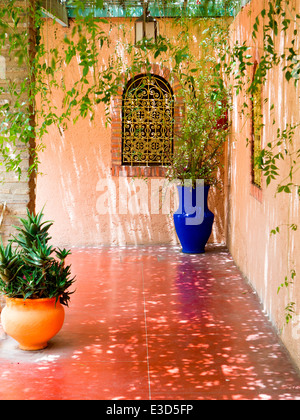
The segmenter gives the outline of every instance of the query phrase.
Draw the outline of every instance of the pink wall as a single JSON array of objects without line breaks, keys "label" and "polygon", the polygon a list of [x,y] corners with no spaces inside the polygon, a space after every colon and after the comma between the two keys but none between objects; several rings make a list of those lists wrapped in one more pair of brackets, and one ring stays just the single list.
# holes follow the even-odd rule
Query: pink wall
[{"label": "pink wall", "polygon": [[[226,206],[227,212],[227,244],[238,266],[253,285],[259,296],[267,313],[279,331],[283,328],[282,339],[295,360],[300,367],[300,289],[297,281],[277,294],[278,287],[289,273],[291,269],[295,269],[297,274],[296,279],[300,276],[299,209],[299,198],[296,191],[291,194],[282,193],[275,196],[277,182],[267,186],[264,178],[261,191],[251,183],[251,158],[250,147],[246,147],[246,137],[250,138],[251,128],[250,119],[238,113],[245,98],[242,93],[233,99],[233,109],[231,117],[233,131],[228,150],[230,164],[228,170],[228,194]],[[286,123],[300,122],[299,83],[296,89],[292,81],[286,83],[281,69],[274,69],[269,73],[267,81],[263,88],[263,100],[269,98],[268,102],[263,104],[263,121],[264,125],[262,138],[263,148],[276,137],[277,128],[284,129]],[[251,40],[252,27],[255,18],[266,4],[260,0],[253,0],[239,14],[232,25],[232,35],[231,42],[238,40],[241,45],[246,40],[251,47],[251,52],[254,59],[259,59],[261,49],[261,38],[256,41]],[[296,302],[294,321],[285,326],[284,309],[289,302]],[[279,51],[288,46],[291,39],[291,32],[285,36],[282,32],[276,41]],[[294,139],[293,151],[300,148],[300,131],[298,127]],[[279,168],[283,178],[288,175],[289,165],[283,162]],[[298,229],[295,233],[286,227],[292,223],[298,224]],[[270,236],[270,231],[280,225],[280,234]],[[295,174],[294,182],[300,184],[300,171]],[[295,5],[300,13],[300,1],[294,1]],[[270,110],[271,104],[274,104],[274,109]],[[273,126],[273,118],[277,122]],[[299,50],[299,38],[297,47]]]},{"label": "pink wall", "polygon": [[[119,203],[125,184],[119,188],[119,178],[111,176],[111,127],[105,127],[104,109],[100,104],[95,111],[95,120],[80,120],[63,133],[53,126],[44,139],[46,150],[40,153],[40,173],[37,182],[37,210],[44,205],[46,217],[55,221],[51,233],[56,244],[67,247],[135,244],[177,243],[171,214],[153,214],[150,208],[142,208],[142,214],[100,213],[104,198]],[[223,195],[211,190],[210,207],[217,216],[211,241],[224,241],[224,223],[227,234],[227,244],[238,266],[253,285],[259,296],[267,313],[279,330],[284,326],[284,308],[290,302],[296,302],[296,313],[300,313],[300,290],[296,283],[278,294],[276,290],[293,267],[300,276],[299,253],[299,229],[295,232],[286,229],[286,224],[297,223],[300,227],[299,212],[299,201],[296,193],[275,195],[275,183],[267,187],[263,179],[262,192],[251,184],[250,163],[250,148],[246,146],[246,138],[250,136],[251,128],[249,119],[239,114],[244,97],[233,97],[232,125],[233,131],[227,152],[229,162],[226,188],[227,196],[225,207],[226,220],[224,220]],[[291,82],[287,84],[280,70],[276,69],[270,72],[267,82],[263,89],[263,96],[271,98],[263,106],[264,123],[263,146],[274,137],[278,126],[283,127],[286,122],[300,121],[299,84],[296,91]],[[261,0],[252,0],[237,17],[232,25],[232,43],[236,38],[241,43],[245,40],[251,43],[253,57],[259,59],[260,41],[253,43],[250,36],[255,18],[266,2]],[[300,322],[297,314],[293,322],[283,328],[282,339],[300,367]],[[44,30],[49,50],[54,43],[63,46],[63,35],[72,28],[66,29],[49,21]],[[81,66],[73,60],[72,65],[63,69],[68,84],[72,86]],[[135,199],[142,199],[142,193],[136,195],[131,178],[120,180],[131,185],[131,204],[133,209]],[[102,51],[100,59],[106,64],[110,53],[116,47],[113,41],[110,50]],[[50,98],[56,105],[61,106],[62,94],[56,90]],[[114,27],[111,38],[115,41],[122,38],[124,31]],[[279,49],[288,44],[290,35],[280,37]],[[131,23],[125,22],[126,36],[133,34]],[[280,224],[280,234],[271,236],[270,231]],[[147,188],[148,203],[151,207],[151,188]],[[111,182],[112,187],[108,195],[104,184]],[[174,29],[166,23],[162,31]],[[295,137],[299,149],[299,129]],[[299,173],[294,181],[300,184]],[[275,107],[273,111],[269,110],[271,102]],[[300,14],[300,3],[294,0],[298,8]],[[273,116],[277,123],[272,126]],[[288,169],[283,165],[283,173]]]},{"label": "pink wall", "polygon": [[[95,108],[95,120],[79,119],[75,126],[70,123],[67,130],[60,132],[57,127],[51,127],[43,140],[46,146],[45,150],[39,154],[41,172],[37,180],[37,211],[45,205],[44,211],[47,218],[55,221],[51,231],[54,242],[59,245],[74,246],[89,246],[166,243],[177,244],[177,239],[173,225],[172,213],[151,208],[151,183],[154,179],[149,179],[147,184],[133,178],[121,179],[121,190],[119,186],[119,177],[111,176],[111,126],[105,127],[104,107],[100,105]],[[218,191],[210,191],[210,208],[217,215],[211,241],[224,242],[223,197]],[[63,50],[64,46],[63,37],[72,30],[72,25],[66,29],[48,19],[44,28],[45,45],[50,49],[54,44]],[[101,64],[107,64],[111,53],[115,51],[117,41],[123,39],[123,29],[116,25],[112,28],[110,49],[101,50]],[[77,61],[73,60],[70,66],[64,66],[63,70],[67,86],[72,87],[81,69]],[[129,189],[129,210],[127,214],[120,214],[120,193],[124,192],[125,184]],[[113,19],[114,24],[121,23],[125,25],[126,36],[133,36],[133,22]],[[50,93],[52,103],[59,107],[62,101],[62,92],[55,90]],[[160,22],[160,32],[171,31],[177,33],[170,22]],[[111,200],[111,204],[117,203],[117,209],[103,214],[107,200]],[[134,201],[147,203],[137,215]],[[125,65],[128,59],[124,51],[119,44],[118,48]],[[110,185],[110,192],[107,194],[106,185]],[[172,204],[171,210],[176,208],[176,204]]]}]

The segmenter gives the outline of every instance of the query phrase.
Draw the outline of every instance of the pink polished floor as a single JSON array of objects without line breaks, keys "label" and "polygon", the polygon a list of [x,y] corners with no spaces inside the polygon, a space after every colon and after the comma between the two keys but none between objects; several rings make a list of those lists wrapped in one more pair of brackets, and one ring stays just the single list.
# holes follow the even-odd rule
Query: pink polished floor
[{"label": "pink polished floor", "polygon": [[59,399],[143,400],[278,399],[288,400],[300,399],[300,377],[263,312],[255,294],[242,277],[227,250],[221,247],[209,247],[204,255],[184,255],[178,247],[135,247],[74,250],[71,259],[73,273],[77,276],[76,291],[66,312],[65,324],[60,332],[49,344],[48,348],[37,352],[27,352],[19,350],[16,342],[0,331],[0,400]]}]

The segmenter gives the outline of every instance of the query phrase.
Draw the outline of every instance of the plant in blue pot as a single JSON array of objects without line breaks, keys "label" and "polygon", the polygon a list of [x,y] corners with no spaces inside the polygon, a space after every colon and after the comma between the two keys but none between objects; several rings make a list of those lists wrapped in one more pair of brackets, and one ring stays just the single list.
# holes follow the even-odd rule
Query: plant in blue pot
[{"label": "plant in blue pot", "polygon": [[178,181],[179,207],[174,216],[175,229],[184,253],[204,253],[206,245],[211,234],[215,215],[208,208],[207,202],[210,186],[218,184],[224,146],[228,133],[227,114],[228,106],[227,93],[221,77],[216,74],[208,68],[200,68],[190,76],[183,75],[181,79],[182,87],[181,94],[184,100],[185,108],[181,131],[175,140],[175,148],[168,171],[168,179]]}]

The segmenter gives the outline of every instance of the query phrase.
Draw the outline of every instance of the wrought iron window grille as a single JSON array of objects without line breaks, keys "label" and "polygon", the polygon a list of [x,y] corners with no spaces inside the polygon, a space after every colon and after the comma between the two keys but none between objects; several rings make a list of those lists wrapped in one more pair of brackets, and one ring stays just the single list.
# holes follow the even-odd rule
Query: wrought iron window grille
[{"label": "wrought iron window grille", "polygon": [[170,160],[173,153],[174,127],[174,95],[171,87],[167,81],[161,77],[156,75],[147,75],[143,74],[137,76],[128,82],[123,94],[122,113],[122,164],[134,166],[166,166],[170,164]]}]

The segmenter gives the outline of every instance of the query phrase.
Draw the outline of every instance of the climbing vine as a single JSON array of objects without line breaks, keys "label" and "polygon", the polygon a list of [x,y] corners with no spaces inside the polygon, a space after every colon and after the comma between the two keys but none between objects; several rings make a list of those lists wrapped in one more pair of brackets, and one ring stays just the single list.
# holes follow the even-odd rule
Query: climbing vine
[{"label": "climbing vine", "polygon": [[[214,2],[214,14],[222,7],[223,19],[213,19],[213,25],[209,23],[211,17],[204,18],[212,4],[209,0],[198,1],[189,9],[184,9],[174,21],[178,36],[176,40],[161,34],[155,42],[144,40],[137,46],[132,42],[122,45],[127,61],[126,68],[120,51],[123,35],[116,44],[106,63],[102,64],[101,53],[112,47],[112,33],[117,27],[122,36],[122,26],[105,18],[94,18],[95,10],[103,8],[103,0],[95,0],[89,10],[82,14],[86,1],[67,0],[73,7],[74,17],[63,41],[63,47],[53,44],[47,45],[47,30],[54,32],[54,26],[47,22],[48,28],[43,28],[45,23],[39,1],[24,1],[24,8],[15,0],[2,0],[0,11],[0,49],[10,56],[27,76],[17,82],[8,82],[0,87],[1,102],[0,107],[0,151],[3,165],[7,171],[14,171],[21,176],[23,153],[29,148],[31,155],[30,173],[38,172],[38,151],[45,147],[43,140],[51,127],[57,127],[61,136],[70,125],[83,118],[93,121],[97,104],[104,104],[107,124],[110,124],[110,103],[126,77],[142,70],[150,73],[151,63],[156,60],[170,68],[172,77],[176,77],[180,80],[183,91],[193,92],[197,84],[197,79],[203,67],[203,57],[196,56],[191,48],[193,41],[191,26],[202,28],[198,51],[206,51],[207,64],[210,68],[210,77],[219,89],[222,80],[226,80],[226,88],[233,91],[234,95],[244,94],[252,100],[257,89],[265,83],[272,69],[280,67],[287,82],[296,86],[300,78],[299,26],[300,16],[293,7],[292,0],[269,0],[257,16],[253,17],[252,39],[247,42],[230,42],[230,25],[234,10],[239,10],[238,0],[226,0],[222,2]],[[300,186],[295,179],[299,169],[300,150],[295,145],[295,133],[299,126],[299,122],[287,122],[285,126],[278,128],[274,139],[270,139],[255,160],[255,165],[260,168],[268,186],[276,182],[276,194],[293,194],[295,190],[300,198]],[[263,42],[254,78],[249,78],[249,68],[255,64],[250,45],[261,37]],[[64,68],[71,65],[74,60],[79,62],[80,74],[71,87],[64,78]],[[291,261],[287,261],[288,272],[278,291],[288,287],[295,281],[296,273]],[[278,40],[281,34],[291,33],[292,27],[292,34],[289,38],[289,45],[282,50],[278,47]],[[57,90],[63,91],[63,102],[59,107],[51,98]],[[286,306],[286,322],[290,321],[295,305],[293,301]],[[295,232],[299,226],[291,220],[284,226],[291,232]],[[28,18],[34,22],[35,42],[28,30]],[[249,101],[245,99],[241,113],[249,116]],[[280,171],[282,161],[288,162],[289,169],[287,174]],[[271,235],[276,235],[282,230],[283,225],[272,228]],[[172,1],[164,0],[163,5],[157,3],[161,10]],[[271,111],[275,104],[269,104]]]},{"label": "climbing vine", "polygon": [[[259,83],[264,83],[270,70],[277,66],[281,66],[283,72],[286,80],[289,84],[293,82],[296,89],[300,74],[300,57],[297,42],[300,20],[300,16],[292,6],[292,1],[275,0],[267,2],[267,9],[263,9],[260,14],[255,20],[252,36],[255,39],[258,33],[260,21],[266,19],[263,25],[263,53],[258,68],[257,78],[250,87],[250,91],[253,91]],[[295,191],[300,199],[300,185],[298,184],[295,176],[300,168],[299,158],[300,156],[300,149],[296,149],[295,134],[296,129],[300,126],[300,121],[295,123],[286,123],[284,128],[278,126],[276,136],[273,141],[269,141],[266,147],[262,149],[256,164],[261,168],[266,180],[267,187],[272,182],[277,182],[276,194],[284,193],[291,194]],[[284,287],[288,288],[295,281],[296,273],[289,256],[290,252],[290,232],[295,232],[298,228],[297,224],[290,221],[290,201],[289,199],[288,218],[288,222],[285,227],[287,230],[287,242],[288,246],[287,253],[287,274],[284,280],[278,288],[277,293]],[[275,38],[279,36],[280,32],[285,36],[290,28],[293,28],[293,37],[283,51],[278,52],[278,43]],[[285,308],[285,320],[288,325],[295,311],[295,302],[290,301]],[[280,161],[287,161],[289,169],[287,174],[281,174],[280,169]],[[279,233],[279,225],[271,231],[271,235],[275,235]],[[271,110],[275,105],[271,104]]]},{"label": "climbing vine", "polygon": [[[247,76],[247,67],[254,64],[250,53],[251,47],[245,43],[240,46],[236,44],[233,48],[233,56],[237,62],[238,69],[235,74],[237,74],[236,93],[240,90],[242,86],[247,86],[247,93],[252,99],[260,85],[264,85],[273,69],[280,68],[287,82],[293,83],[296,89],[300,76],[300,53],[298,44],[300,16],[295,9],[292,1],[272,0],[265,3],[267,7],[262,9],[258,16],[254,17],[252,36],[254,42],[262,33],[262,49],[253,80],[249,80],[245,83]],[[300,127],[300,122],[286,122],[284,127],[278,127],[276,134],[273,139],[269,139],[266,146],[262,148],[260,153],[253,163],[260,168],[268,186],[272,183],[276,182],[276,195],[284,193],[291,195],[295,192],[300,198],[300,187],[296,175],[300,168],[299,158],[300,151],[295,140],[295,132]],[[297,224],[290,220],[290,201],[288,203],[288,223],[284,225],[287,230],[287,274],[278,288],[278,293],[284,288],[288,288],[295,282],[296,272],[290,257],[290,232],[295,232],[298,228]],[[289,323],[295,311],[295,302],[289,302],[285,308],[285,322]],[[289,43],[282,51],[279,46],[279,36],[284,36],[286,42],[288,29],[291,35]],[[271,235],[278,235],[282,226],[278,226],[271,230]],[[287,162],[288,170],[284,174],[280,168],[283,161]],[[248,109],[248,104],[244,102],[244,112]],[[274,108],[274,104],[269,104],[271,112]],[[227,74],[232,71],[225,66]],[[274,118],[273,125],[278,124]],[[270,98],[266,98],[267,103]]]}]

